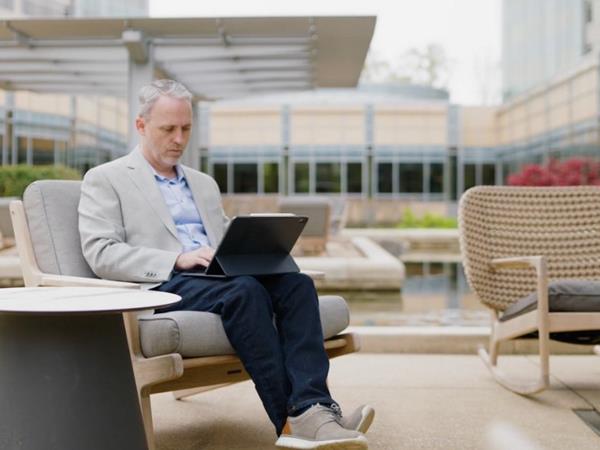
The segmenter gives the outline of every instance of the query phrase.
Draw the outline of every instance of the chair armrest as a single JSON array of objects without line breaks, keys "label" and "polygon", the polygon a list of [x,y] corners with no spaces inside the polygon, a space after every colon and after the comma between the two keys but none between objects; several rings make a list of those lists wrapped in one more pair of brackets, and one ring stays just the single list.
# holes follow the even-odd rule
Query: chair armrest
[{"label": "chair armrest", "polygon": [[516,257],[500,258],[494,259],[490,261],[490,266],[492,270],[507,269],[518,269],[533,268],[537,269],[541,261],[546,259],[542,256],[527,256],[523,257]]},{"label": "chair armrest", "polygon": [[303,270],[300,272],[307,275],[314,280],[318,280],[326,278],[325,277],[325,272],[321,271],[313,270]]},{"label": "chair armrest", "polygon": [[123,288],[140,289],[140,284],[125,282],[108,280],[91,278],[48,274],[42,274],[39,286],[59,287],[64,286],[91,287]]},{"label": "chair armrest", "polygon": [[538,322],[539,334],[540,338],[544,335],[548,336],[549,322],[548,314],[549,312],[548,287],[548,275],[546,258],[543,256],[528,256],[526,257],[514,257],[493,259],[490,263],[491,270],[534,268],[536,271],[537,285],[537,300]]}]

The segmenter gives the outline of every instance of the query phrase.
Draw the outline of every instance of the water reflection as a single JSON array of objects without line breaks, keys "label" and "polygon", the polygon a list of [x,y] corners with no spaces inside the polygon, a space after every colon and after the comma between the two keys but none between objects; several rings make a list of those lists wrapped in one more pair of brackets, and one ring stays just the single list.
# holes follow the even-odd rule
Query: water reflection
[{"label": "water reflection", "polygon": [[406,278],[401,292],[346,291],[341,293],[348,301],[351,312],[351,325],[370,326],[374,325],[391,326],[472,326],[488,325],[489,313],[477,300],[468,287],[461,263],[406,263]]}]

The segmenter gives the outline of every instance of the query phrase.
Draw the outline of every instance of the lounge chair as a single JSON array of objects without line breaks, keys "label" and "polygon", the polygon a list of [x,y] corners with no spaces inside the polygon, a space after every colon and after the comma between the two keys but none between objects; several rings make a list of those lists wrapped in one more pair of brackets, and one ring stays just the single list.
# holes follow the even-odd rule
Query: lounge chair
[{"label": "lounge chair", "polygon": [[[478,352],[497,381],[510,390],[522,394],[534,394],[549,386],[549,339],[578,344],[596,345],[600,342],[600,248],[600,187],[559,187],[545,188],[480,186],[468,190],[461,198],[459,210],[460,243],[465,273],[470,286],[481,302],[491,309],[492,317],[489,353],[482,349]],[[530,382],[518,382],[501,371],[497,365],[499,344],[503,341],[527,336],[539,338],[540,367],[538,376]]]},{"label": "lounge chair", "polygon": [[[138,314],[128,313],[124,316],[149,449],[154,448],[150,395],[155,393],[177,391],[176,398],[246,380],[249,377],[227,339],[219,316],[211,313],[179,311],[159,314],[146,313]],[[22,201],[13,201],[10,206],[16,241],[23,271],[25,286],[89,286],[140,289],[138,284],[98,279],[84,260],[81,250],[78,229],[78,208],[81,181],[68,181],[46,180],[32,183],[26,190]],[[357,351],[359,342],[354,334],[338,334],[349,325],[349,313],[345,301],[339,296],[320,296],[320,309],[328,356],[334,357]]]},{"label": "lounge chair", "polygon": [[292,213],[298,215],[308,216],[309,219],[297,244],[303,254],[320,254],[325,252],[329,234],[331,210],[331,205],[327,199],[317,198],[298,198],[288,197],[280,200],[279,205],[279,211],[283,213]]}]

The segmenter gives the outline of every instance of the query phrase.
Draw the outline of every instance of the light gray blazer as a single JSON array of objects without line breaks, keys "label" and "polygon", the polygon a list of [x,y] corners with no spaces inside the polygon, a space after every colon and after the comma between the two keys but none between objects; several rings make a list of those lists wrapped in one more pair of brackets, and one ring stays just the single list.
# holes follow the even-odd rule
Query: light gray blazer
[{"label": "light gray blazer", "polygon": [[[150,168],[138,147],[127,155],[89,170],[83,179],[79,209],[79,228],[83,255],[95,274],[101,278],[142,283],[152,283],[144,287],[149,288],[169,279],[177,257],[182,251],[174,222]],[[184,173],[205,228],[211,246],[215,249],[222,238],[229,221],[223,211],[219,189],[215,181],[209,176],[186,166],[182,166]]]}]

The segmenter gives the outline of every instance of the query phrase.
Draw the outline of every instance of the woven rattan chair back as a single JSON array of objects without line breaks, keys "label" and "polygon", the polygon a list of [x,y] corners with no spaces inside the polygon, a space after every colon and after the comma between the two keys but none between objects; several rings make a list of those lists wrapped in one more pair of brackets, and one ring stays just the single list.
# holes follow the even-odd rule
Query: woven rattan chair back
[{"label": "woven rattan chair back", "polygon": [[461,198],[459,210],[460,245],[466,277],[471,288],[485,305],[498,311],[502,311],[519,299],[536,290],[535,271],[511,270],[493,271],[488,263],[495,258],[544,255],[547,259],[549,279],[600,279],[600,187],[516,187],[480,186],[468,190]]}]

